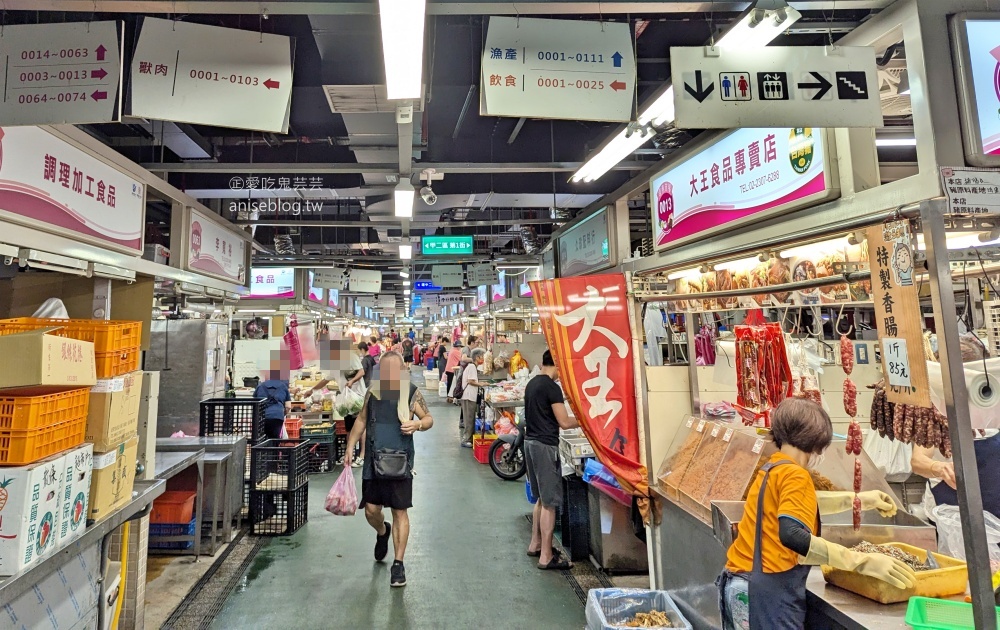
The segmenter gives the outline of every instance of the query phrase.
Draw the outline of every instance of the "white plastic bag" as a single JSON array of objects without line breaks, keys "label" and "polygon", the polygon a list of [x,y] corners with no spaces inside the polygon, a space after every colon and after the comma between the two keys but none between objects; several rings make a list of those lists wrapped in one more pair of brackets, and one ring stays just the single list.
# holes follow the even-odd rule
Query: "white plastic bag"
[{"label": "white plastic bag", "polygon": [[447,383],[445,379],[440,379],[438,387],[438,395],[441,399],[447,397]]},{"label": "white plastic bag", "polygon": [[864,435],[863,448],[875,464],[885,475],[886,481],[893,483],[900,483],[906,481],[911,475],[912,471],[911,467],[912,445],[884,437],[874,430],[867,430]]},{"label": "white plastic bag", "polygon": [[[965,561],[966,557],[959,510],[958,506],[946,505],[939,505],[933,510],[938,532],[938,551],[942,554]],[[985,510],[984,515],[989,552],[991,563],[1000,563],[1000,519]]]}]

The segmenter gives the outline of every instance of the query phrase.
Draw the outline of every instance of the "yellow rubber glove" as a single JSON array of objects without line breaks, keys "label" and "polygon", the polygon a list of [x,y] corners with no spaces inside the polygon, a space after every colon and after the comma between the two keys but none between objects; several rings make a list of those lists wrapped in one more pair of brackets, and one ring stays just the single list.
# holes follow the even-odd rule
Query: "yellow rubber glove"
[{"label": "yellow rubber glove", "polygon": [[[835,492],[817,491],[817,502],[821,515],[834,514],[852,510],[854,494],[850,492]],[[898,509],[892,497],[882,491],[872,490],[859,493],[858,495],[862,502],[862,510],[866,511],[876,509],[884,518],[889,518],[895,515]]]},{"label": "yellow rubber glove", "polygon": [[879,579],[902,590],[910,589],[916,586],[916,575],[912,568],[897,559],[881,554],[868,554],[857,552],[815,536],[810,541],[809,555],[800,558],[800,564],[807,565],[826,564],[838,569],[854,572]]}]

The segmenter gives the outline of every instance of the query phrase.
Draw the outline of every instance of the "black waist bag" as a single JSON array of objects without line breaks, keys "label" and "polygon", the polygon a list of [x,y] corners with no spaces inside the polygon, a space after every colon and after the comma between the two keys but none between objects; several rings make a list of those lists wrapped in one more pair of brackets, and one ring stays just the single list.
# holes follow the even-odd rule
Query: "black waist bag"
[{"label": "black waist bag", "polygon": [[374,452],[373,464],[375,476],[379,479],[395,480],[410,479],[410,473],[409,460],[405,451],[392,449],[380,449]]}]

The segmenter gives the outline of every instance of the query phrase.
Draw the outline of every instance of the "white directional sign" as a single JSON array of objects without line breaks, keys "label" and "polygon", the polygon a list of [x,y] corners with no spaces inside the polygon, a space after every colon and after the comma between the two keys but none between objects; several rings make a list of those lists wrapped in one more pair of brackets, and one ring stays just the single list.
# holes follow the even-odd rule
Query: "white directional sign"
[{"label": "white directional sign", "polygon": [[748,49],[735,49],[700,47],[675,47],[669,51],[674,89],[676,127],[688,129],[767,127],[881,127],[883,123],[874,49],[869,47],[768,47]]},{"label": "white directional sign", "polygon": [[482,87],[481,110],[482,115],[627,122],[632,119],[636,69],[631,33],[628,23],[501,17],[492,17],[489,22],[482,62]]},{"label": "white directional sign", "polygon": [[348,276],[347,269],[341,268],[328,268],[324,269],[314,269],[314,286],[318,288],[322,288],[334,290],[344,290]]},{"label": "white directional sign", "polygon": [[290,37],[145,17],[140,31],[131,67],[130,114],[139,117],[283,133],[287,132],[292,82],[292,43]]},{"label": "white directional sign", "polygon": [[463,287],[464,274],[462,265],[433,265],[431,275],[434,285],[445,288],[452,287]]},{"label": "white directional sign", "polygon": [[349,283],[349,287],[351,291],[370,293],[378,293],[381,291],[382,275],[380,271],[353,269],[350,272]]},{"label": "white directional sign", "polygon": [[477,265],[470,265],[467,272],[469,285],[476,285],[495,284],[499,282],[499,273],[493,265],[489,264],[481,264]]},{"label": "white directional sign", "polygon": [[374,296],[369,297],[367,296],[360,296],[356,298],[356,303],[363,308],[374,308],[375,304],[375,300]]},{"label": "white directional sign", "polygon": [[122,23],[111,21],[85,23],[61,23],[30,25],[9,25],[0,29],[0,73],[3,79],[3,98],[0,104],[0,125],[74,124],[115,122],[120,119],[122,63],[121,46]]},{"label": "white directional sign", "polygon": [[396,304],[396,299],[395,295],[389,294],[383,294],[376,297],[376,307],[384,309],[387,308],[394,308]]}]

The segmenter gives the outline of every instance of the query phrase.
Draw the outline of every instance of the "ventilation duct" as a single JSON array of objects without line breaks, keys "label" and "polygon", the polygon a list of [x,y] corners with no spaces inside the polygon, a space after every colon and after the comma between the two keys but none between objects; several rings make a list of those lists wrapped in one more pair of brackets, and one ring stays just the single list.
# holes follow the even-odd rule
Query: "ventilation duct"
[{"label": "ventilation duct", "polygon": [[533,255],[538,254],[540,250],[540,243],[536,231],[530,226],[519,226],[513,229],[520,235],[522,245],[526,254]]},{"label": "ventilation duct", "polygon": [[287,235],[276,235],[274,238],[275,253],[279,255],[294,255],[296,252],[291,236]]}]

